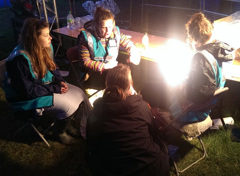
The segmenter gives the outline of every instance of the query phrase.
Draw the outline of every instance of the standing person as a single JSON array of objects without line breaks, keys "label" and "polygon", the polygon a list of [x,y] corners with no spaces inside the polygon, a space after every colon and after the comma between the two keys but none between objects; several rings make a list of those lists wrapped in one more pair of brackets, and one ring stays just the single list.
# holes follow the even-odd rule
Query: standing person
[{"label": "standing person", "polygon": [[121,64],[108,71],[106,79],[106,89],[103,97],[95,101],[93,110],[90,114],[87,124],[87,154],[92,171],[94,175],[145,175],[153,176],[162,175],[169,175],[169,167],[167,150],[166,150],[162,140],[157,140],[154,132],[155,128],[152,115],[147,103],[143,101],[141,96],[133,93],[131,72],[128,66]]},{"label": "standing person", "polygon": [[[188,102],[199,103],[203,103],[211,97],[218,88],[224,87],[225,83],[225,79],[222,73],[222,62],[231,61],[234,57],[234,48],[233,48],[227,44],[217,40],[213,38],[213,26],[209,19],[208,20],[202,12],[193,14],[189,21],[186,23],[186,27],[188,38],[189,44],[196,50],[196,54],[193,56],[190,70],[189,75],[185,82],[184,82],[182,90],[184,91],[185,99]],[[191,112],[187,114],[184,120],[189,121],[201,121],[206,119],[210,112],[211,111],[205,112]]]},{"label": "standing person", "polygon": [[123,47],[126,51],[130,53],[130,58],[129,62],[131,62],[138,66],[140,59],[140,54],[135,46],[132,41],[130,41],[128,37],[121,33],[119,28],[115,25],[115,21],[114,16],[109,10],[101,7],[98,7],[95,12],[94,16],[94,20],[87,22],[84,26],[85,30],[81,31],[78,37],[79,54],[79,58],[82,62],[80,65],[81,70],[85,70],[86,72],[97,73],[103,73],[104,70],[110,69],[114,67],[118,64],[117,57],[118,57],[119,47]]},{"label": "standing person", "polygon": [[71,119],[76,118],[75,115],[79,115],[77,111],[81,104],[84,103],[85,113],[88,114],[90,107],[87,97],[81,89],[65,82],[61,76],[53,59],[53,49],[51,43],[52,37],[50,36],[49,25],[45,21],[34,18],[27,18],[24,22],[21,32],[18,45],[11,53],[6,62],[7,76],[4,88],[7,100],[10,102],[14,110],[21,111],[36,110],[36,113],[43,113],[43,115],[53,115],[56,119],[53,129],[53,137],[60,142],[67,145],[75,142],[75,139],[70,135],[73,135],[70,124]]}]

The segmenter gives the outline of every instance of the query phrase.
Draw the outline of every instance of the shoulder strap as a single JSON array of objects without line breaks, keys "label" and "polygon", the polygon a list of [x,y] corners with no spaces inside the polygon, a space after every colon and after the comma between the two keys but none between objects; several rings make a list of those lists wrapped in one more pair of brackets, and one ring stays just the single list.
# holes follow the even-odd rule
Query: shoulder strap
[{"label": "shoulder strap", "polygon": [[[225,81],[223,81],[223,77],[221,69],[219,66],[219,65],[217,61],[211,53],[210,54],[207,50],[203,50],[198,52],[199,53],[201,53],[204,57],[210,64],[214,73],[216,82],[218,87],[224,87]],[[217,67],[217,70],[215,69],[213,64],[215,63]]]},{"label": "shoulder strap", "polygon": [[82,31],[85,36],[85,37],[87,40],[89,50],[90,54],[90,56],[93,60],[94,56],[93,41],[92,34],[86,30],[85,30],[83,31]]}]

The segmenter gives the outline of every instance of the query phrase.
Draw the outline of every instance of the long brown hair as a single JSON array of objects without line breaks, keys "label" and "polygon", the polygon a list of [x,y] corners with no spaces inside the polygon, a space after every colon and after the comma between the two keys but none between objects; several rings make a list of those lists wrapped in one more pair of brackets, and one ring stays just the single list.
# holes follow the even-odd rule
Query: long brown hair
[{"label": "long brown hair", "polygon": [[211,37],[212,36],[213,26],[209,19],[207,19],[203,13],[200,12],[198,13],[193,14],[189,21],[186,23],[185,27],[187,31],[188,37],[191,39],[189,40],[193,40],[197,43],[202,45],[206,43]]},{"label": "long brown hair", "polygon": [[132,84],[131,70],[130,69],[128,66],[121,64],[119,64],[108,72],[105,83],[106,87],[106,89],[104,95],[104,96],[109,95],[107,96],[111,96],[112,101],[118,101],[125,100],[126,98],[129,94],[129,89]]},{"label": "long brown hair", "polygon": [[39,41],[39,37],[41,34],[42,29],[47,28],[49,28],[49,24],[42,20],[40,20],[36,18],[29,18],[24,21],[24,22],[20,35],[19,42],[23,45],[24,49],[27,53],[28,54],[32,64],[33,70],[35,71],[39,78],[44,78],[44,77],[47,72],[47,70],[54,70],[56,69],[56,65],[50,55],[51,54],[53,54],[50,47],[48,48],[44,48],[40,45]]}]

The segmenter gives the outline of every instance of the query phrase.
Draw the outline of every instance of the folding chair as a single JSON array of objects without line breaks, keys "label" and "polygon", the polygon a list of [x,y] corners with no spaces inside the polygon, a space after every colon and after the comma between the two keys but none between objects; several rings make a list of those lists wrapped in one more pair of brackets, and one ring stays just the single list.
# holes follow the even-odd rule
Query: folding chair
[{"label": "folding chair", "polygon": [[53,125],[55,123],[51,123],[46,129],[42,129],[40,133],[40,131],[36,126],[36,124],[38,124],[40,120],[41,116],[37,115],[35,111],[36,110],[28,110],[30,111],[25,111],[17,112],[13,113],[15,114],[15,118],[16,120],[20,120],[24,122],[24,123],[21,127],[16,130],[13,136],[14,139],[22,130],[28,126],[32,127],[32,128],[38,135],[49,148],[50,146],[50,145],[45,138],[43,134],[47,132]]},{"label": "folding chair", "polygon": [[[200,122],[190,123],[182,123],[178,121],[187,113],[191,111],[202,111],[204,112],[212,109],[216,103],[220,96],[222,96],[225,92],[229,90],[229,89],[230,88],[226,87],[224,88],[220,88],[216,90],[213,96],[209,98],[206,102],[199,104],[197,104],[191,103],[186,106],[180,114],[169,123],[165,126],[160,129],[160,130],[164,132],[165,131],[169,128],[173,128],[177,130],[183,134],[188,138],[189,136],[188,132],[190,132],[191,134],[191,130],[195,130],[195,134],[193,132],[190,137],[193,138],[197,137],[201,145],[203,154],[200,158],[195,161],[188,166],[181,170],[179,169],[178,168],[173,156],[170,155],[171,158],[173,162],[176,172],[177,176],[185,171],[205,158],[207,155],[206,149],[203,142],[200,137],[201,133],[202,133],[207,130],[211,125],[212,127],[212,122],[209,115],[204,121]],[[220,117],[224,125],[225,125],[223,118],[224,117]]]},{"label": "folding chair", "polygon": [[[38,134],[48,147],[50,147],[49,143],[48,143],[44,137],[44,135],[38,130],[34,124],[39,118],[34,112],[36,110],[34,110],[30,112],[26,111],[20,112],[15,112],[15,114],[17,117],[21,114],[22,117],[26,123],[22,126],[14,133],[13,137],[14,137],[23,129],[29,125],[33,128],[34,131]],[[3,59],[5,60],[0,61],[0,85],[3,89],[3,83],[5,78],[6,68],[6,60],[8,59]]]},{"label": "folding chair", "polygon": [[70,61],[71,68],[77,81],[80,85],[82,85],[84,80],[85,80],[87,71],[85,71],[87,70],[83,68],[79,68],[81,67],[79,66],[81,62],[81,60],[79,60],[78,46],[73,46],[75,47],[68,48],[67,51],[67,56],[69,63]]}]

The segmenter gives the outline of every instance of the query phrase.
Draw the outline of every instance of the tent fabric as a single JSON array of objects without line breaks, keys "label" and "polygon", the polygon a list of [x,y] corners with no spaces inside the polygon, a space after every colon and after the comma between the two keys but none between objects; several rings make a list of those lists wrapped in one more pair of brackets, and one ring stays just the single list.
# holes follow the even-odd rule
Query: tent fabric
[{"label": "tent fabric", "polygon": [[11,5],[10,0],[0,0],[0,7],[10,7]]}]

